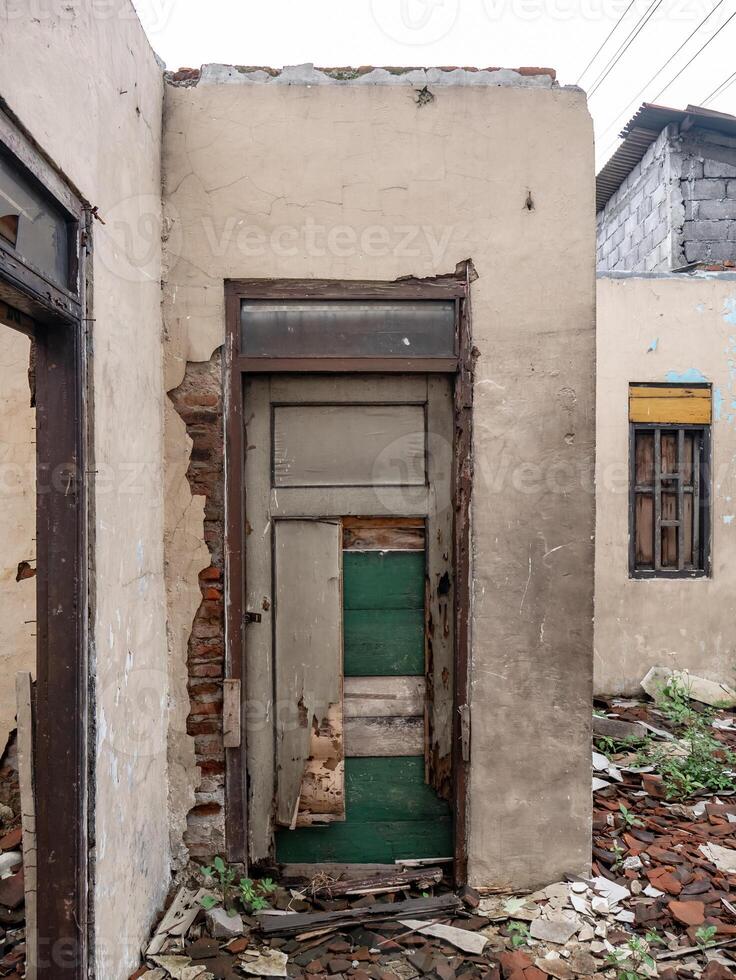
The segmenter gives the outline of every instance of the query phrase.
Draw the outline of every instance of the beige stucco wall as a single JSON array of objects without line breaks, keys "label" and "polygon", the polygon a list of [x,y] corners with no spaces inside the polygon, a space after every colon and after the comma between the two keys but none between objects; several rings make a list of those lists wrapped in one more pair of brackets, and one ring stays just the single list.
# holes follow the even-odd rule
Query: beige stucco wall
[{"label": "beige stucco wall", "polygon": [[0,560],[0,754],[4,751],[10,733],[16,727],[15,674],[22,669],[35,673],[35,599],[36,581],[32,576],[17,581],[19,564],[26,561],[35,570],[36,547],[35,538],[35,412],[32,408],[28,373],[30,349],[30,338],[5,326],[0,319],[0,540],[4,543]]},{"label": "beige stucco wall", "polygon": [[[188,360],[207,360],[224,339],[223,279],[240,276],[392,279],[452,272],[458,262],[471,257],[480,276],[472,288],[474,342],[479,350],[475,390],[475,451],[470,876],[474,884],[527,886],[587,867],[590,856],[590,698],[592,690],[592,611],[594,300],[593,148],[591,123],[582,91],[554,88],[547,75],[525,79],[512,72],[391,75],[379,72],[345,84],[302,68],[276,78],[210,65],[196,87],[167,87],[165,97],[164,188],[169,234],[165,297],[167,389],[180,385]],[[167,568],[170,599],[172,691],[185,691],[186,633],[200,598],[195,573],[208,562],[202,542],[201,500],[192,502],[184,475],[189,451],[182,421],[170,410],[167,419]],[[190,739],[178,738],[178,775],[185,780],[174,803],[184,804],[193,776]],[[426,84],[434,99],[417,105],[417,91]]]},{"label": "beige stucco wall", "polygon": [[[655,664],[684,669],[713,679],[734,683],[733,595],[736,588],[736,469],[736,277],[730,274],[682,276],[599,278],[597,292],[597,490],[595,640],[595,689],[600,693],[637,693],[642,676]],[[698,380],[711,381],[714,391],[712,537],[712,577],[692,580],[630,580],[628,574],[628,382],[656,382]]]},{"label": "beige stucco wall", "polygon": [[160,160],[162,73],[128,0],[112,4],[44,5],[38,17],[27,16],[19,5],[4,19],[0,37],[0,95],[105,221],[94,223],[94,322],[91,326],[94,460],[90,461],[93,510],[92,584],[95,597],[92,659],[96,773],[94,812],[95,931],[97,976],[111,980],[127,977],[139,960],[139,947],[169,887],[165,740],[167,693],[164,586],[163,582],[162,403],[160,284]]}]

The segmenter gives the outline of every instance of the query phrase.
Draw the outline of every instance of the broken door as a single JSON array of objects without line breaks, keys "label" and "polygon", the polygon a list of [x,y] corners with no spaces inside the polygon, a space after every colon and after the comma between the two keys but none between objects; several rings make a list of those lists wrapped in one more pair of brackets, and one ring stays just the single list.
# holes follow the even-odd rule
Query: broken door
[{"label": "broken door", "polygon": [[453,853],[449,804],[452,686],[452,422],[450,381],[434,376],[331,376],[302,378],[276,375],[249,379],[245,385],[246,589],[250,622],[246,635],[246,719],[249,849],[253,861],[274,857],[289,863],[391,863],[398,858],[447,857]]}]

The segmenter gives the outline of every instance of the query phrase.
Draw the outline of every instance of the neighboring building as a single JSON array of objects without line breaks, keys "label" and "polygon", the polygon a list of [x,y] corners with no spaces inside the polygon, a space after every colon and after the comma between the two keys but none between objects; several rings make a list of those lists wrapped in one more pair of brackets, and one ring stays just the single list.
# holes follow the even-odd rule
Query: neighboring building
[{"label": "neighboring building", "polygon": [[644,674],[654,665],[685,669],[728,684],[733,682],[734,644],[728,609],[736,583],[733,536],[736,531],[736,276],[728,271],[736,262],[736,118],[691,107],[684,112],[644,105],[625,129],[625,141],[597,177],[598,222],[596,481],[595,685],[597,693],[637,694]]},{"label": "neighboring building", "polygon": [[736,117],[692,106],[682,111],[645,103],[622,131],[623,142],[598,174],[596,192],[597,222],[597,268],[599,272],[671,272],[697,262],[717,263],[733,259],[736,249]]},{"label": "neighboring building", "polygon": [[[36,338],[38,460],[46,492],[38,494],[37,764],[40,936],[69,943],[72,958],[39,962],[38,980],[85,977],[90,963],[104,980],[127,977],[169,887],[171,870],[218,853],[253,864],[391,861],[398,857],[454,857],[456,880],[498,889],[534,887],[589,868],[593,578],[594,306],[593,139],[584,92],[558,86],[547,69],[255,70],[215,65],[165,76],[130,9],[122,17],[97,17],[89,10],[7,21],[0,39],[2,240],[0,247],[0,318]],[[20,377],[12,409],[25,442],[31,437]],[[7,578],[19,605],[27,599],[12,576],[21,548],[14,543]]]}]

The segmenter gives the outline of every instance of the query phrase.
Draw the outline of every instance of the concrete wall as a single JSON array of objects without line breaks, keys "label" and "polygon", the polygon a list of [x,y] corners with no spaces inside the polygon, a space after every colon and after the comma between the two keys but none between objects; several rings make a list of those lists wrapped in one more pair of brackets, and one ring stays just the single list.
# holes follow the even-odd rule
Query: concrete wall
[{"label": "concrete wall", "polygon": [[96,776],[94,872],[97,977],[112,980],[127,977],[139,960],[139,947],[169,886],[165,740],[167,696],[163,547],[162,469],[163,411],[160,294],[160,159],[162,74],[128,0],[113,4],[46,5],[38,17],[29,17],[19,9],[5,18],[0,36],[0,95],[106,222],[94,222],[94,304],[92,382],[94,392],[93,529],[93,581],[96,603],[92,633]]},{"label": "concrete wall", "polygon": [[[733,682],[734,650],[732,606],[736,580],[736,470],[736,277],[731,274],[685,276],[600,278],[598,282],[597,327],[597,493],[595,609],[595,688],[598,693],[638,693],[640,681],[651,665],[685,668],[713,679]],[[714,388],[712,542],[712,577],[689,580],[632,580],[628,575],[628,383],[634,381],[711,381]]]},{"label": "concrete wall", "polygon": [[[524,887],[587,868],[590,855],[590,727],[592,606],[594,312],[593,301],[593,168],[591,124],[582,91],[556,87],[546,73],[524,77],[512,72],[373,72],[345,82],[304,68],[273,75],[209,65],[196,85],[166,88],[164,162],[168,262],[165,296],[167,390],[180,387],[191,361],[208,361],[224,340],[223,278],[234,277],[394,278],[448,273],[470,256],[480,276],[472,288],[474,341],[480,353],[475,383],[475,453],[470,878],[476,884]],[[167,414],[167,568],[173,697],[181,696],[173,746],[181,829],[189,800],[207,808],[216,831],[222,791],[213,780],[198,786],[191,738],[181,734],[187,711],[187,644],[193,616],[203,601],[196,574],[211,561],[203,536],[203,497],[192,497],[186,478],[191,442],[172,405]]]},{"label": "concrete wall", "polygon": [[722,262],[736,257],[736,139],[696,127],[681,135],[674,124],[664,130],[597,216],[597,268],[599,272],[668,272],[694,262]]},{"label": "concrete wall", "polygon": [[[32,408],[28,373],[30,348],[30,339],[2,324],[0,319],[0,539],[3,543],[0,559],[0,755],[4,750],[9,736],[16,726],[15,673],[21,669],[35,673],[36,595],[35,568],[36,564],[35,519],[35,412]],[[19,569],[23,562],[29,567],[23,573]]]}]

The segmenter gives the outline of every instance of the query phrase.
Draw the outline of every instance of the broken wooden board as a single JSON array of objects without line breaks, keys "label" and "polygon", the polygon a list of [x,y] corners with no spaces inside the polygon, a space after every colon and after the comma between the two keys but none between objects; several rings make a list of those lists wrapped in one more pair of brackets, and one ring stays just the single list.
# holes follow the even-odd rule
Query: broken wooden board
[{"label": "broken wooden board", "polygon": [[439,912],[446,912],[458,909],[462,904],[456,895],[449,894],[425,898],[413,899],[392,903],[381,902],[363,907],[337,911],[310,913],[300,913],[284,916],[263,913],[258,916],[260,930],[265,936],[295,934],[327,926],[337,926],[394,920],[421,915],[435,915]]},{"label": "broken wooden board", "polygon": [[205,889],[192,890],[182,887],[177,893],[175,898],[162,920],[145,951],[146,956],[154,956],[162,950],[169,937],[181,937],[185,935],[196,917],[201,910],[201,899],[210,893]]},{"label": "broken wooden board", "polygon": [[319,811],[323,822],[330,815],[339,820],[344,818],[344,796],[342,728],[342,616],[341,576],[342,534],[339,521],[280,520],[275,523],[275,591],[277,612],[275,629],[277,798],[276,819],[280,825],[292,828],[298,825],[299,812],[312,814]]},{"label": "broken wooden board", "polygon": [[316,896],[322,894],[327,896],[378,894],[392,892],[397,890],[414,886],[420,887],[438,884],[442,879],[442,868],[429,868],[402,870],[396,869],[390,872],[377,873],[362,878],[333,881],[321,885],[313,891]]},{"label": "broken wooden board", "polygon": [[343,519],[343,550],[375,551],[398,550],[410,550],[423,551],[425,547],[425,518],[394,518],[388,517],[372,518],[348,517]]},{"label": "broken wooden board", "polygon": [[386,757],[423,755],[425,726],[423,716],[410,718],[401,717],[355,718],[347,719],[345,723],[345,754],[350,757]]},{"label": "broken wooden board", "polygon": [[381,676],[347,677],[344,683],[344,716],[346,720],[357,718],[403,717],[423,717],[425,708],[426,692],[426,682],[423,676]]}]

